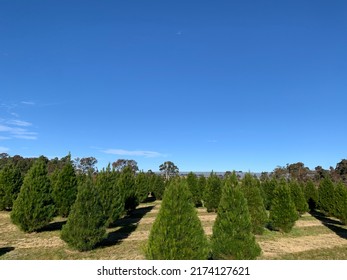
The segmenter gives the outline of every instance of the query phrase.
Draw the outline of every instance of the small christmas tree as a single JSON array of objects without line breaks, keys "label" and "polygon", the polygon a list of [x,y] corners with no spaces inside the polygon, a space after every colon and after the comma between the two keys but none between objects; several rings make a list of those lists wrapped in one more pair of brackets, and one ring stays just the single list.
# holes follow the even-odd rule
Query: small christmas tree
[{"label": "small christmas tree", "polygon": [[257,243],[253,234],[250,214],[248,210],[247,202],[240,188],[241,187],[233,187],[226,183],[223,187],[220,203],[218,208],[217,217],[213,226],[213,232],[211,240],[212,245],[212,255],[213,259],[255,259],[261,253],[261,249]]},{"label": "small christmas tree", "polygon": [[330,215],[334,215],[334,211],[335,203],[334,201],[335,199],[334,195],[335,189],[334,183],[332,182],[330,178],[326,177],[321,180],[318,191],[318,205],[321,211],[322,210],[325,214]]},{"label": "small christmas tree", "polygon": [[78,192],[76,200],[71,209],[67,222],[63,227],[61,233],[61,238],[70,246],[80,251],[85,251],[93,249],[99,241],[100,242],[105,236],[106,232],[106,218],[103,212],[103,209],[97,189],[94,187],[91,176],[88,176],[83,184],[78,186]]},{"label": "small christmas tree", "polygon": [[312,180],[308,180],[305,185],[304,191],[306,200],[308,204],[310,210],[314,210],[317,206],[318,198],[318,191],[313,181]]},{"label": "small christmas tree", "polygon": [[275,188],[273,194],[273,198],[270,211],[270,218],[269,216],[270,224],[270,229],[277,230],[285,232],[290,232],[294,225],[296,220],[298,219],[298,214],[294,203],[291,197],[290,190],[286,183],[285,179],[281,179],[281,180]]},{"label": "small christmas tree", "polygon": [[12,164],[7,164],[1,169],[0,174],[0,210],[11,210],[13,206],[13,203],[16,199],[20,191],[21,186],[23,181],[20,170],[15,166]]},{"label": "small christmas tree", "polygon": [[208,243],[201,224],[194,206],[191,202],[191,195],[186,184],[178,178],[174,178],[170,183],[165,191],[160,210],[151,230],[146,251],[146,255],[147,259],[162,260],[192,260],[207,259],[208,253]]},{"label": "small christmas tree", "polygon": [[32,232],[40,229],[49,224],[49,222],[53,219],[55,210],[52,195],[51,183],[47,173],[47,169],[46,162],[41,158],[35,162],[26,175],[19,194],[13,206],[11,217],[12,222],[20,227],[24,232]]},{"label": "small christmas tree", "polygon": [[204,195],[204,205],[206,208],[208,213],[209,212],[217,212],[218,207],[221,195],[221,182],[220,178],[214,173],[212,171],[209,177],[208,177]]},{"label": "small christmas tree", "polygon": [[198,207],[202,205],[202,192],[198,184],[198,179],[196,175],[192,172],[191,171],[188,175],[186,180],[190,191],[192,195],[192,199],[195,206]]},{"label": "small christmas tree", "polygon": [[291,180],[289,184],[289,185],[291,192],[291,196],[296,208],[296,209],[300,215],[301,215],[309,210],[309,208],[305,198],[304,193],[297,181],[293,180]]}]

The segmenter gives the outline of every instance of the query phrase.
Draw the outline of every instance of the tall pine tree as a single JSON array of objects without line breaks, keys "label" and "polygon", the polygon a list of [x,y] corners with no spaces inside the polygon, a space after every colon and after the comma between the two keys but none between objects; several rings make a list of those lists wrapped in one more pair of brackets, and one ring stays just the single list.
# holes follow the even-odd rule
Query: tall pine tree
[{"label": "tall pine tree", "polygon": [[55,211],[52,195],[51,183],[47,173],[47,169],[46,162],[41,158],[35,162],[26,175],[18,197],[14,203],[11,215],[12,222],[20,227],[23,231],[28,232],[36,231],[49,224],[49,222],[53,219]]},{"label": "tall pine tree", "polygon": [[248,210],[247,202],[240,187],[233,187],[227,183],[223,187],[220,203],[218,208],[217,217],[213,226],[213,233],[211,238],[212,254],[212,259],[254,259],[261,254],[261,247],[258,245],[252,232],[251,216]]},{"label": "tall pine tree", "polygon": [[11,210],[13,206],[13,203],[16,199],[20,191],[23,180],[20,170],[15,166],[10,163],[3,167],[0,171],[0,210]]},{"label": "tall pine tree", "polygon": [[162,260],[194,260],[207,259],[208,253],[208,242],[194,206],[191,202],[191,194],[186,184],[178,178],[174,178],[170,183],[165,191],[160,210],[151,230],[146,251],[146,255],[147,259]]},{"label": "tall pine tree", "polygon": [[107,218],[104,213],[97,188],[93,184],[91,176],[88,176],[83,184],[79,185],[77,197],[75,202],[71,209],[67,222],[63,227],[61,233],[61,238],[71,247],[80,251],[87,251],[93,249],[101,241],[102,241],[106,234],[106,226]]}]

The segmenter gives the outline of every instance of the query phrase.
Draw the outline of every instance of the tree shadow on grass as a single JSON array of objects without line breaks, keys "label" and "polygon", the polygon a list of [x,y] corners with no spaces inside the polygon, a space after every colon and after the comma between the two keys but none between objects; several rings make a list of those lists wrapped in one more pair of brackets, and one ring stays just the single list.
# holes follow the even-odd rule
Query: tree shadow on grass
[{"label": "tree shadow on grass", "polygon": [[106,238],[98,244],[98,247],[106,247],[118,244],[129,237],[136,229],[140,220],[149,212],[155,207],[153,206],[146,206],[148,207],[143,207],[135,209],[129,214],[118,220],[108,228],[112,228],[121,227],[114,231],[109,232]]},{"label": "tree shadow on grass", "polygon": [[322,222],[322,224],[331,230],[335,233],[342,238],[347,239],[347,229],[346,229],[342,227],[343,225],[340,221],[334,220],[326,216],[322,213],[315,210],[310,211],[311,215]]},{"label": "tree shadow on grass", "polygon": [[67,221],[56,221],[58,222],[53,222],[45,226],[37,231],[38,232],[48,232],[61,230],[64,224],[66,224]]},{"label": "tree shadow on grass", "polygon": [[9,252],[13,251],[15,248],[16,247],[4,247],[0,248],[0,256],[4,255]]}]

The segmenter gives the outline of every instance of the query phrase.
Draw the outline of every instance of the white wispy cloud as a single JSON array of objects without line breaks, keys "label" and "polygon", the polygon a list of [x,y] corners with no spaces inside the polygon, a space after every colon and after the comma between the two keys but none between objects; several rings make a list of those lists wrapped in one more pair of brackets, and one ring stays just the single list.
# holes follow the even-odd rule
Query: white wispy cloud
[{"label": "white wispy cloud", "polygon": [[140,156],[149,158],[158,157],[164,157],[165,155],[158,152],[152,151],[133,150],[114,149],[106,149],[108,150],[103,150],[104,153],[108,154],[126,156]]},{"label": "white wispy cloud", "polygon": [[21,103],[25,105],[35,105],[35,102],[29,101],[22,101]]},{"label": "white wispy cloud", "polygon": [[18,120],[11,120],[7,121],[7,124],[18,126],[20,126],[27,127],[32,125],[32,123],[26,121]]},{"label": "white wispy cloud", "polygon": [[3,132],[7,134],[5,136],[1,135],[1,137],[15,138],[32,140],[36,140],[37,138],[37,133],[35,132],[29,131],[28,129],[20,127],[14,126],[4,125],[0,124],[0,132]]},{"label": "white wispy cloud", "polygon": [[9,148],[1,146],[0,147],[0,153],[5,153],[9,151]]}]

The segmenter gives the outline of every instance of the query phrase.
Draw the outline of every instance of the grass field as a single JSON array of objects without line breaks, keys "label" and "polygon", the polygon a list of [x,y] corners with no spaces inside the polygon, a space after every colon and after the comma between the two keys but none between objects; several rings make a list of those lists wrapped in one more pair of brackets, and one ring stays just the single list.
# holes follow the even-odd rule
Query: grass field
[{"label": "grass field", "polygon": [[[94,250],[87,252],[80,252],[70,249],[60,238],[60,229],[67,219],[57,218],[48,226],[38,233],[24,233],[11,223],[9,212],[0,212],[0,259],[22,260],[27,259],[49,260],[64,259],[91,259],[96,260],[100,259],[137,260],[145,258],[143,251],[150,230],[160,207],[160,202],[156,201],[140,205],[132,214],[119,220],[114,227],[108,229],[107,238]],[[340,224],[340,222],[332,218],[327,218],[317,212],[310,214],[306,213],[297,221],[293,230],[286,234],[266,230],[264,234],[256,237],[262,249],[262,254],[258,259],[312,259],[327,260],[347,259],[347,227]],[[212,228],[216,215],[212,213],[207,213],[204,208],[198,208],[198,214],[207,235],[212,234]]]}]

